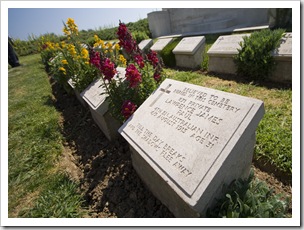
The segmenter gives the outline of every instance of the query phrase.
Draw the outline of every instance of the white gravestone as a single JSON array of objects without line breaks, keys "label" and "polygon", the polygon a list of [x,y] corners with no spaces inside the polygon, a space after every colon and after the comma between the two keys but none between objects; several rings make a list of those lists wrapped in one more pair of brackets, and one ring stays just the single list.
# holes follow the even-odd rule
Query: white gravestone
[{"label": "white gravestone", "polygon": [[191,37],[183,38],[176,47],[171,51],[175,54],[176,64],[176,65],[180,67],[184,67],[193,69],[200,68],[201,65],[203,60],[203,55],[205,44],[205,37],[203,36],[199,36],[195,37]]},{"label": "white gravestone", "polygon": [[86,107],[87,105],[86,103],[80,95],[80,92],[76,89],[75,84],[72,78],[71,77],[68,81],[68,83],[73,90],[76,97],[80,103],[83,107]]},{"label": "white gravestone", "polygon": [[[92,116],[95,122],[101,130],[104,133],[108,140],[112,141],[116,139],[119,135],[118,130],[121,124],[114,118],[113,118],[108,110],[109,103],[107,99],[108,96],[104,87],[103,86],[104,84],[102,79],[98,79],[93,82],[80,94],[83,99],[88,105]],[[117,67],[117,71],[119,72],[119,77],[124,79],[125,73],[125,68]]]},{"label": "white gravestone", "polygon": [[141,41],[138,46],[143,52],[147,53],[149,49],[150,49],[153,44],[153,40],[151,39],[148,39]]},{"label": "white gravestone", "polygon": [[212,206],[215,199],[222,195],[222,186],[238,178],[245,178],[249,175],[255,142],[255,130],[264,113],[263,101],[202,87],[169,79],[166,79],[159,87],[137,110],[123,125],[119,130],[120,134],[129,142],[132,156],[132,164],[138,174],[156,197],[177,217],[194,217],[205,216],[207,208]]},{"label": "white gravestone", "polygon": [[158,39],[154,45],[153,43],[153,47],[152,45],[151,49],[152,50],[158,53],[162,51],[165,47],[166,46],[173,41],[173,38],[167,38],[163,39]]},{"label": "white gravestone", "polygon": [[271,80],[283,82],[286,81],[292,82],[292,33],[286,33],[281,40],[281,43],[278,49],[273,52],[274,59],[276,63],[276,66],[273,73],[270,77]]},{"label": "white gravestone", "polygon": [[236,67],[234,61],[234,56],[238,54],[238,49],[242,48],[241,47],[239,43],[243,41],[243,37],[246,36],[250,36],[250,34],[239,34],[241,35],[236,35],[220,36],[208,51],[207,53],[209,57],[209,62],[208,71],[213,72],[223,73],[234,74],[236,73]]}]

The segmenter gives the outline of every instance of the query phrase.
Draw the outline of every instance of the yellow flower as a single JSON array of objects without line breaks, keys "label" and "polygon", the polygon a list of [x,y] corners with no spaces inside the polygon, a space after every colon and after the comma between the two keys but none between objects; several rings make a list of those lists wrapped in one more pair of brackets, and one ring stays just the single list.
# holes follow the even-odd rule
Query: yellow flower
[{"label": "yellow flower", "polygon": [[68,64],[67,59],[66,61],[65,59],[60,62],[63,64]]},{"label": "yellow flower", "polygon": [[120,47],[118,43],[116,43],[115,46],[115,48],[117,51],[120,50]]},{"label": "yellow flower", "polygon": [[66,71],[64,67],[60,67],[59,70],[63,72],[64,75],[66,75]]},{"label": "yellow flower", "polygon": [[61,43],[61,47],[64,48],[65,48],[66,44],[63,40]]},{"label": "yellow flower", "polygon": [[89,57],[89,54],[87,49],[83,48],[82,49],[81,53],[83,58],[86,59],[90,58]]},{"label": "yellow flower", "polygon": [[70,51],[71,56],[75,56],[77,54],[75,48],[75,46],[71,44],[69,44],[68,47],[69,53]]},{"label": "yellow flower", "polygon": [[123,55],[119,55],[119,61],[124,65],[126,65],[126,60]]}]

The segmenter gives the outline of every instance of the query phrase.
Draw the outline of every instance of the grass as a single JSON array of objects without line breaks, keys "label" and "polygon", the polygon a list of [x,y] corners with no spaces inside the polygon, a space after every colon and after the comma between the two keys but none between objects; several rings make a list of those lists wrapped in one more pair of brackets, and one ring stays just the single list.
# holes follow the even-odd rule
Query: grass
[{"label": "grass", "polygon": [[284,89],[268,88],[265,86],[258,86],[251,83],[241,83],[231,80],[224,80],[215,76],[209,76],[194,72],[188,72],[166,69],[166,73],[168,77],[173,79],[219,90],[254,98],[262,100],[264,102],[265,110],[265,114],[257,129],[257,141],[254,156],[255,160],[262,162],[265,164],[269,164],[277,170],[291,176],[292,168],[292,100],[292,93],[291,89]]},{"label": "grass", "polygon": [[[41,61],[40,55],[29,55],[19,59],[23,66],[17,68],[9,69],[8,80],[8,190],[8,209],[9,217],[74,217],[80,214],[80,205],[82,201],[76,191],[77,185],[60,172],[57,163],[63,149],[59,123],[60,114],[56,110],[52,103],[52,96],[51,87]],[[58,201],[60,201],[60,207],[56,207]],[[53,198],[51,200],[48,194],[52,194]],[[71,197],[72,201],[63,197]],[[60,186],[60,192],[57,191]]]}]

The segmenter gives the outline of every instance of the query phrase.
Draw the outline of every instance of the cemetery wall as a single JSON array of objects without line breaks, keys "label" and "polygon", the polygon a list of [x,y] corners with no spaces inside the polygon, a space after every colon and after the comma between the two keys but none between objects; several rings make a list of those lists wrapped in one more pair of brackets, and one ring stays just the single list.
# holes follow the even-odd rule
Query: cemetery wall
[{"label": "cemetery wall", "polygon": [[190,9],[175,9],[163,8],[162,11],[157,11],[149,13],[148,16],[149,28],[152,34],[153,38],[173,34],[180,34],[200,32],[204,33],[208,33],[225,31],[229,28],[233,29],[256,26],[268,25],[268,9],[264,8],[226,9],[188,8]]}]

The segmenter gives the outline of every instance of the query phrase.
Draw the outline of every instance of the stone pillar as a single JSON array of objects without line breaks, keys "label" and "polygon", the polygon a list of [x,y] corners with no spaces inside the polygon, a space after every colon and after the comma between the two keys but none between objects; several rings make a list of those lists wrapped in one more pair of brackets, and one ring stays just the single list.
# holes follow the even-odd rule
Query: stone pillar
[{"label": "stone pillar", "polygon": [[171,32],[171,27],[170,16],[168,11],[156,11],[148,14],[148,18],[149,28],[152,34],[152,37],[155,38],[160,36],[169,35]]}]

